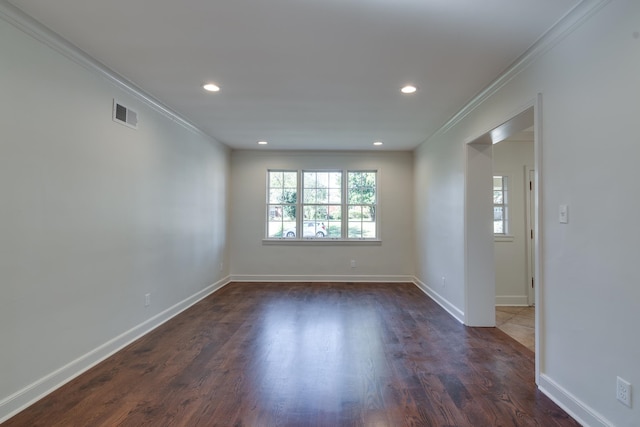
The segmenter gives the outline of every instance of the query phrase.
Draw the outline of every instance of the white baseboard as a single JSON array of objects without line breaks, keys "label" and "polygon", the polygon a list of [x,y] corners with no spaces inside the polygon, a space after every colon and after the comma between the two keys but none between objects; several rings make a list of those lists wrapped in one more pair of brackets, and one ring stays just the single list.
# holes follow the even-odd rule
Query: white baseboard
[{"label": "white baseboard", "polygon": [[426,284],[418,279],[414,277],[412,282],[446,311],[450,314],[457,320],[464,325],[464,312],[459,309],[452,304],[445,298],[438,293]]},{"label": "white baseboard", "polygon": [[232,280],[228,276],[200,291],[136,326],[54,371],[4,399],[0,400],[0,424],[63,385],[85,372],[123,348],[146,334],[226,285]]},{"label": "white baseboard", "polygon": [[240,274],[231,276],[231,281],[238,282],[341,282],[378,282],[409,283],[413,283],[413,277],[408,275],[318,275],[247,275]]},{"label": "white baseboard", "polygon": [[578,422],[582,425],[588,427],[610,427],[615,425],[609,421],[554,381],[545,374],[541,374],[538,387],[542,392]]},{"label": "white baseboard", "polygon": [[525,295],[496,295],[496,306],[528,306],[528,297]]}]

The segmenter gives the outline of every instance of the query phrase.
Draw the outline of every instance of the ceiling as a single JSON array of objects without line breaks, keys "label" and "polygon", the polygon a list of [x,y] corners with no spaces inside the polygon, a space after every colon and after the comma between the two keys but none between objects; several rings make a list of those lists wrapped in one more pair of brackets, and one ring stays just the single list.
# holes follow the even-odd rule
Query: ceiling
[{"label": "ceiling", "polygon": [[[580,0],[180,0],[10,0],[8,1],[95,59],[126,78],[214,138],[234,149],[301,150],[413,150],[498,76]],[[217,94],[204,91],[201,85],[212,81],[222,88]],[[410,82],[419,88],[413,95],[403,95],[399,89]],[[258,140],[267,140],[270,145],[258,147]],[[385,145],[373,148],[373,141],[382,141]]]}]

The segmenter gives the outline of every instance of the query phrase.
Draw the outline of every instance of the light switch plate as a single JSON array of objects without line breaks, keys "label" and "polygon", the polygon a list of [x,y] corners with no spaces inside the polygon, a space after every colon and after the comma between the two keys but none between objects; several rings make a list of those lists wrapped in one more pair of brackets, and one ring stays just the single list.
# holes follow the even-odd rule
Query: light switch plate
[{"label": "light switch plate", "polygon": [[568,223],[568,206],[566,205],[560,205],[559,208],[559,222],[564,224]]}]

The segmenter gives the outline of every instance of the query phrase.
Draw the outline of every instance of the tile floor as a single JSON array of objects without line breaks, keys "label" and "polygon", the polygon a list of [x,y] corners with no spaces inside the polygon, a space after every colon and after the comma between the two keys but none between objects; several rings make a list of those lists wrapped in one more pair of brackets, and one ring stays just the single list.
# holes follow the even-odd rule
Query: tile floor
[{"label": "tile floor", "polygon": [[531,350],[535,352],[535,307],[509,306],[498,306],[496,309],[496,327],[504,332]]}]

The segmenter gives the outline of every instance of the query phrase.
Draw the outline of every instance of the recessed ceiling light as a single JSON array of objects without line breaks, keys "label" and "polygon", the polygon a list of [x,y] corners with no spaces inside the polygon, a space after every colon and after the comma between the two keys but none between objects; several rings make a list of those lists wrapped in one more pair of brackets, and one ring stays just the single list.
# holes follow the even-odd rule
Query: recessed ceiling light
[{"label": "recessed ceiling light", "polygon": [[203,88],[208,91],[213,92],[218,92],[220,89],[220,87],[212,83],[208,83],[208,84],[203,85]]},{"label": "recessed ceiling light", "polygon": [[411,94],[416,92],[418,88],[412,85],[407,85],[401,88],[401,92],[405,94]]},{"label": "recessed ceiling light", "polygon": [[375,141],[377,142],[373,142],[374,147],[375,146],[379,146],[383,145],[383,142],[379,141]]},{"label": "recessed ceiling light", "polygon": [[256,142],[260,145],[266,145],[269,143],[266,141],[263,140]]}]

